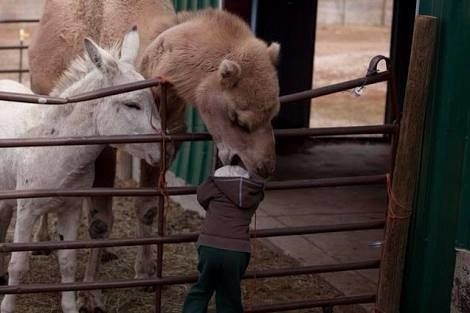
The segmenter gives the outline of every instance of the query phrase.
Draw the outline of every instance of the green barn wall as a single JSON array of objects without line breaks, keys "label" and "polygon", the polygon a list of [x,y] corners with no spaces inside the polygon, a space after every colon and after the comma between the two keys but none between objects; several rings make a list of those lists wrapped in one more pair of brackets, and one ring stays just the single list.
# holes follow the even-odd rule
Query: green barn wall
[{"label": "green barn wall", "polygon": [[[177,154],[175,159],[172,164],[171,169],[177,176],[183,178],[187,183],[194,184],[199,184],[209,175],[213,166],[213,162],[214,146],[212,142],[185,142],[182,145]],[[208,7],[219,7],[219,0],[173,0],[176,11],[201,9]],[[193,107],[188,107],[186,114],[186,121],[188,132],[200,132],[207,131],[197,112]]]},{"label": "green barn wall", "polygon": [[470,82],[469,78],[470,62],[470,0],[420,0],[419,13],[438,17],[439,21],[432,89],[429,96],[421,171],[418,187],[415,209],[411,224],[401,309],[401,313],[449,313],[455,263],[456,247],[470,249],[470,99],[469,94]]}]

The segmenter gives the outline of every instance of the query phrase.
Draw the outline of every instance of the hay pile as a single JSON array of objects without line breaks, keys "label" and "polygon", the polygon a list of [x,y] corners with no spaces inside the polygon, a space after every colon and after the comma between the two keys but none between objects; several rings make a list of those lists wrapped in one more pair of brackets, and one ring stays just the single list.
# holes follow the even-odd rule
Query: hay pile
[{"label": "hay pile", "polygon": [[[258,279],[255,285],[252,280],[244,282],[243,291],[245,300],[253,294],[253,304],[267,304],[282,301],[291,301],[340,296],[339,292],[317,275],[304,275],[304,276],[270,279]],[[108,313],[149,313],[154,312],[154,295],[143,290],[131,289],[104,290],[104,296]],[[196,270],[197,255],[194,244],[178,244],[176,245],[166,245],[164,253],[164,275],[175,275],[194,274]],[[119,258],[101,266],[99,281],[122,279],[132,279],[134,274],[133,265],[136,247],[112,248]],[[60,296],[57,292],[52,294],[20,295],[17,302],[17,312],[26,313],[60,313]],[[171,234],[199,231],[202,219],[195,213],[186,211],[174,203],[170,203],[167,209],[167,231]],[[60,281],[57,262],[54,255],[48,256],[31,256],[31,270],[25,277],[25,283],[35,283],[56,282]],[[133,202],[131,198],[115,198],[115,210],[114,237],[134,237],[134,219]],[[295,260],[271,250],[258,240],[249,270],[255,265],[257,269],[281,268],[298,265]],[[181,306],[189,287],[188,285],[166,287],[164,291],[163,298],[163,312],[168,313],[181,312]],[[78,255],[79,261],[77,278],[81,280],[84,272],[87,254],[86,250],[80,250]],[[335,307],[335,313],[352,313],[365,312],[357,306]],[[81,225],[80,238],[87,239],[85,225]],[[308,310],[298,310],[295,312],[315,312],[322,313],[321,309],[312,309]],[[55,223],[51,218],[50,232],[54,235]],[[11,229],[8,239],[11,240]],[[252,293],[255,286],[256,292]]]}]

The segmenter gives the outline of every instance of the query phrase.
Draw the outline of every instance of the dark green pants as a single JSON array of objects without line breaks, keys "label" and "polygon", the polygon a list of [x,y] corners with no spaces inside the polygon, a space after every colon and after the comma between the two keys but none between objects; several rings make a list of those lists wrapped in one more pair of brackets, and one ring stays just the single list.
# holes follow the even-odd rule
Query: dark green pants
[{"label": "dark green pants", "polygon": [[204,246],[198,248],[199,257],[198,270],[200,274],[197,282],[191,288],[186,298],[183,308],[183,313],[205,313],[212,295],[215,290],[216,306],[217,313],[243,313],[240,285],[241,279],[248,265],[250,257],[250,253],[226,250]]}]

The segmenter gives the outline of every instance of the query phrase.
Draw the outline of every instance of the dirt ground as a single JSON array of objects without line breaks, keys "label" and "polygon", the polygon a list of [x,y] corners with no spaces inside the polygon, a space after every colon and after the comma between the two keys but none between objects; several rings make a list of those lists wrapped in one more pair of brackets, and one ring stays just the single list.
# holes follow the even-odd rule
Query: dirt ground
[{"label": "dirt ground", "polygon": [[[376,55],[389,55],[390,28],[384,27],[373,27],[349,26],[345,27],[330,26],[317,28],[316,47],[314,62],[314,88],[347,80],[363,77],[367,70],[370,59]],[[386,85],[382,83],[366,87],[362,96],[358,97],[348,91],[312,100],[310,127],[347,126],[374,124],[383,124]]]}]

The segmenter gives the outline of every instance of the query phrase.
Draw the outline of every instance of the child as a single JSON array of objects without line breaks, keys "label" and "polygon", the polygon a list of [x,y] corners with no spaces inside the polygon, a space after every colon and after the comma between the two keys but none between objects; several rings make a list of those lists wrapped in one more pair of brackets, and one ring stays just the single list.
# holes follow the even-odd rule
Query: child
[{"label": "child", "polygon": [[193,285],[188,294],[183,307],[183,313],[207,313],[207,307],[214,291],[215,293],[217,313],[243,313],[240,285],[241,278],[247,268],[250,257],[250,247],[249,226],[253,215],[264,196],[264,183],[249,178],[248,171],[238,166],[225,166],[220,168],[204,183],[197,190],[197,200],[206,211],[206,216],[202,230],[197,243],[199,259],[198,265],[199,277],[197,282]]}]

